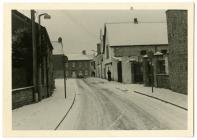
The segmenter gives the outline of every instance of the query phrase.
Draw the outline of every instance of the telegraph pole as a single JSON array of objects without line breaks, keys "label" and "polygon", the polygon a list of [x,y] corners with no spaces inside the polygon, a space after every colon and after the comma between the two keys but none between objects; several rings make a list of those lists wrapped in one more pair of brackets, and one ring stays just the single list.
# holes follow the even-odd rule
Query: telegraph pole
[{"label": "telegraph pole", "polygon": [[33,94],[34,92],[33,96],[34,102],[37,102],[38,100],[38,92],[37,87],[38,89],[37,84],[37,53],[36,44],[36,40],[35,25],[35,10],[31,10],[31,18],[32,34],[32,42],[33,58],[33,81],[34,89]]}]

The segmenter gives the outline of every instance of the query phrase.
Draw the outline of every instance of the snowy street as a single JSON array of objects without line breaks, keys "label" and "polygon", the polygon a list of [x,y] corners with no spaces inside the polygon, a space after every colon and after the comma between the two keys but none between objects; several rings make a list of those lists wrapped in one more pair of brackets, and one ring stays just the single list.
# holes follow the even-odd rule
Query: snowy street
[{"label": "snowy street", "polygon": [[77,79],[76,82],[77,88],[75,102],[72,108],[58,128],[60,130],[152,130],[150,129],[159,130],[183,130],[187,129],[187,111],[172,105],[132,92],[127,92],[123,90],[119,90],[118,84],[109,84],[112,83],[102,79],[96,78],[89,78],[85,79]]}]

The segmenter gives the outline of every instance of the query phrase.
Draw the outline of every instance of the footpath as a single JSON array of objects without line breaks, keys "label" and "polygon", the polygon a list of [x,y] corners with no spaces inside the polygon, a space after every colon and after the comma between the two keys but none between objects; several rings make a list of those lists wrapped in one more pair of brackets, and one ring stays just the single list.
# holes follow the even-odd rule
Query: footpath
[{"label": "footpath", "polygon": [[53,94],[51,97],[44,99],[40,102],[33,104],[27,105],[12,111],[12,129],[15,130],[54,130],[68,111],[69,111],[73,104],[75,99],[76,91],[76,83],[75,79],[68,79],[66,80],[67,90],[67,97],[65,100],[64,84],[64,80],[62,79],[56,79],[55,82],[56,89],[55,89]]},{"label": "footpath", "polygon": [[112,81],[110,82],[105,79],[95,78],[90,78],[90,80],[95,81],[99,81],[100,83],[107,84],[108,87],[115,88],[122,91],[122,92],[134,94],[141,94],[142,96],[146,96],[151,98],[156,99],[161,101],[175,106],[183,109],[186,110],[188,109],[188,97],[187,95],[175,92],[172,91],[172,90],[161,88],[153,88],[153,94],[152,91],[152,87],[144,87],[144,85],[142,84],[127,84],[121,83],[114,81]]}]

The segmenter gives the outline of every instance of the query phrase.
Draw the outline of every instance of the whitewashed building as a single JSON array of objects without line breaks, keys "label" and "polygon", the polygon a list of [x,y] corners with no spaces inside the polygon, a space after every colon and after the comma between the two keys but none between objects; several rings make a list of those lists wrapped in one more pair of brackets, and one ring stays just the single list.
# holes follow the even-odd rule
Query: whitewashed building
[{"label": "whitewashed building", "polygon": [[[133,83],[140,82],[140,75],[141,74],[143,75],[140,64],[144,55],[146,55],[148,51],[157,52],[168,53],[168,45],[167,26],[167,22],[142,22],[136,18],[134,18],[133,22],[117,23],[107,23],[104,25],[103,50],[103,60],[105,72],[105,76],[107,77],[107,71],[110,70],[111,72],[112,80],[113,80],[125,83]],[[132,67],[132,63],[134,64]]]}]

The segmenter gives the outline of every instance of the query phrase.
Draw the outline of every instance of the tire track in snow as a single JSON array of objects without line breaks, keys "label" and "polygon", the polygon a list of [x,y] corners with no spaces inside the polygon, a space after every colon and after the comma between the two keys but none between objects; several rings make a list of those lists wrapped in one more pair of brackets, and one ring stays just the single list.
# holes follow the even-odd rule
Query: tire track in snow
[{"label": "tire track in snow", "polygon": [[69,109],[63,117],[55,128],[54,130],[57,130],[66,117],[70,111],[74,104],[76,96],[76,90],[75,93],[73,101]]}]

